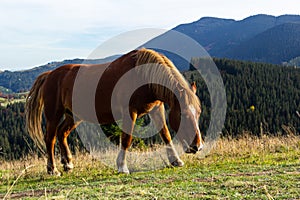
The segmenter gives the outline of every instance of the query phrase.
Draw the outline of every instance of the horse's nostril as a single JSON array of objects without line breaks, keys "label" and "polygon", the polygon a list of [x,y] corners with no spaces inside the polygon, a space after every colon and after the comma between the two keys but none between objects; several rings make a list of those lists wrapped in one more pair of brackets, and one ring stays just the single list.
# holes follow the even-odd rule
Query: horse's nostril
[{"label": "horse's nostril", "polygon": [[197,146],[193,146],[191,149],[192,153],[194,153],[194,154],[198,151],[198,147]]},{"label": "horse's nostril", "polygon": [[194,153],[194,155],[197,151],[198,150],[193,147],[188,147],[185,151],[185,153]]}]

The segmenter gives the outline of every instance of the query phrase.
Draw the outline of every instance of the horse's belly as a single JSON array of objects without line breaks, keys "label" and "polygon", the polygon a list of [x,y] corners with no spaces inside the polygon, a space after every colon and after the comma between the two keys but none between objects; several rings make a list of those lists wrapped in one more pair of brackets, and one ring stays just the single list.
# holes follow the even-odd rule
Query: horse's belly
[{"label": "horse's belly", "polygon": [[109,124],[115,122],[115,121],[120,119],[120,117],[121,113],[122,112],[118,111],[113,114],[110,109],[110,108],[107,107],[99,108],[99,106],[97,106],[93,105],[93,106],[85,104],[85,105],[82,104],[76,109],[73,108],[73,112],[76,117],[81,120],[90,122],[94,123],[105,124]]}]

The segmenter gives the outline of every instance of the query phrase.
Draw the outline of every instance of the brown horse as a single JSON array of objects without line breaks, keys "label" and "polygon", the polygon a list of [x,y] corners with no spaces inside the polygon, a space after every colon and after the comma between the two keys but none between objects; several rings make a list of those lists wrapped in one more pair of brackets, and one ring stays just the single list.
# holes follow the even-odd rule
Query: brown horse
[{"label": "brown horse", "polygon": [[[184,165],[173,146],[171,137],[166,124],[164,102],[170,107],[169,120],[171,128],[177,132],[177,136],[183,143],[186,153],[195,153],[203,147],[203,142],[198,125],[198,121],[201,110],[199,100],[195,94],[196,88],[194,84],[191,88],[172,62],[164,56],[152,50],[146,49],[132,51],[110,63],[93,65],[79,64],[64,65],[54,70],[41,74],[36,80],[27,98],[26,107],[26,119],[28,132],[38,146],[46,145],[48,158],[47,169],[49,174],[60,174],[56,167],[54,157],[54,148],[57,136],[61,153],[61,161],[64,166],[64,170],[67,171],[73,168],[72,155],[68,147],[67,138],[71,131],[83,120],[106,124],[112,123],[122,118],[121,149],[117,158],[118,172],[129,173],[126,162],[126,152],[131,145],[133,128],[137,119],[148,112],[158,129],[161,137],[168,146],[167,151],[168,159],[173,166],[180,166]],[[46,121],[46,135],[43,135],[41,125],[43,111]],[[128,92],[133,88],[137,89],[132,93]]]}]

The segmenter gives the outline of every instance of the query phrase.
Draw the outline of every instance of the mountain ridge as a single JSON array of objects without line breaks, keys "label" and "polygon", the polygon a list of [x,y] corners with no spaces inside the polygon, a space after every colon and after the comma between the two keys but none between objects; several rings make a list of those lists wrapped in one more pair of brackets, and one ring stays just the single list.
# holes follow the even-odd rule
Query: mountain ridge
[{"label": "mountain ridge", "polygon": [[[237,20],[205,17],[191,23],[176,26],[173,30],[178,31],[187,35],[194,39],[202,45],[208,52],[211,56],[216,57],[222,57],[226,56],[226,51],[234,46],[238,45],[242,42],[251,38],[271,28],[284,23],[296,22],[300,23],[300,15],[286,15],[276,16],[260,14],[256,15],[250,16],[242,20]],[[213,20],[214,23],[210,25],[210,24]],[[275,64],[281,64],[279,63],[272,63]]]},{"label": "mountain ridge", "polygon": [[68,60],[50,62],[44,65],[43,65],[29,69],[20,71],[10,71],[6,70],[0,73],[0,86],[4,87],[4,88],[12,90],[14,92],[18,92],[27,91],[32,85],[32,84],[38,75],[46,71],[54,70],[55,69],[60,66],[68,64],[79,64],[83,63],[88,64],[98,64],[110,62],[120,56],[121,55],[114,55],[116,56],[111,56],[106,58],[100,59],[78,59],[80,58],[72,59],[66,59]]},{"label": "mountain ridge", "polygon": [[[264,62],[274,64],[280,64],[287,63],[296,58],[300,57],[300,15],[287,15],[275,16],[262,14],[250,16],[242,20],[227,19],[212,17],[203,17],[193,22],[179,25],[171,29],[182,33],[192,38],[202,45],[212,57],[236,59],[257,62]],[[27,70],[11,72],[6,70],[0,73],[0,86],[10,89],[16,92],[27,90],[30,88],[37,75],[45,71],[51,70],[65,64],[86,62],[95,63],[102,63],[111,61],[119,56],[113,56],[108,58],[95,60],[73,59],[66,60],[59,62],[53,62]],[[188,62],[169,52],[162,52],[173,61],[180,71],[184,71],[189,69],[189,64]],[[158,41],[163,38],[168,37],[167,32],[150,41]],[[177,47],[175,42],[172,47],[179,48],[184,51],[187,46]]]}]

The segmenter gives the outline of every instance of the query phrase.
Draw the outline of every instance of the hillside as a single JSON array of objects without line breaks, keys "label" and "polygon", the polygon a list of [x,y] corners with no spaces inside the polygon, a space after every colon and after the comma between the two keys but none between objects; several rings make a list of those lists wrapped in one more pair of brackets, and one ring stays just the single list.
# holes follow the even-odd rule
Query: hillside
[{"label": "hillside", "polygon": [[[246,132],[259,136],[264,133],[277,134],[282,134],[286,132],[283,127],[291,127],[296,133],[300,133],[300,120],[296,112],[300,110],[300,68],[276,66],[278,65],[245,62],[225,59],[214,59],[223,79],[226,91],[227,101],[227,110],[225,124],[223,131],[223,135],[228,135],[236,136]],[[188,80],[192,81],[196,81],[198,88],[201,88],[197,93],[202,102],[202,106],[203,110],[201,120],[203,132],[208,127],[208,123],[210,119],[210,97],[205,84],[200,75],[197,71],[190,71],[185,73]],[[191,61],[197,67],[197,63],[201,66],[201,58],[199,62],[196,58]],[[253,105],[253,111],[251,108]]]},{"label": "hillside", "polygon": [[246,41],[235,47],[231,48],[225,55],[225,57],[230,58],[241,60],[249,60],[257,62],[280,63],[286,62],[300,55],[300,23],[286,23],[274,27],[267,30]]},{"label": "hillside", "polygon": [[[254,61],[262,61],[277,64],[287,61],[287,57],[291,59],[300,55],[298,50],[299,46],[297,42],[299,39],[299,27],[294,23],[300,23],[300,16],[294,15],[285,15],[276,17],[267,15],[256,15],[237,21],[230,19],[223,19],[206,17],[192,23],[179,25],[173,29],[189,36],[201,44],[208,52],[212,56],[221,58],[225,57],[230,58],[236,58]],[[272,35],[272,39],[273,45],[277,47],[275,50],[271,49],[268,51],[273,51],[277,54],[273,55],[270,53],[260,53],[259,49],[263,48],[267,49],[270,45],[264,47],[265,43],[261,43],[264,39],[268,39],[268,34],[275,33],[277,34]],[[243,56],[240,56],[238,50],[245,47],[248,44],[252,44],[247,46],[248,51],[243,51]],[[298,46],[291,51],[291,46],[295,46],[297,44]],[[284,42],[281,41],[281,37],[285,37]],[[286,52],[290,53],[289,55],[280,52]],[[277,49],[281,49],[279,53],[276,52]],[[283,28],[287,28],[287,30],[283,30]],[[292,22],[295,25],[291,25]]]}]

